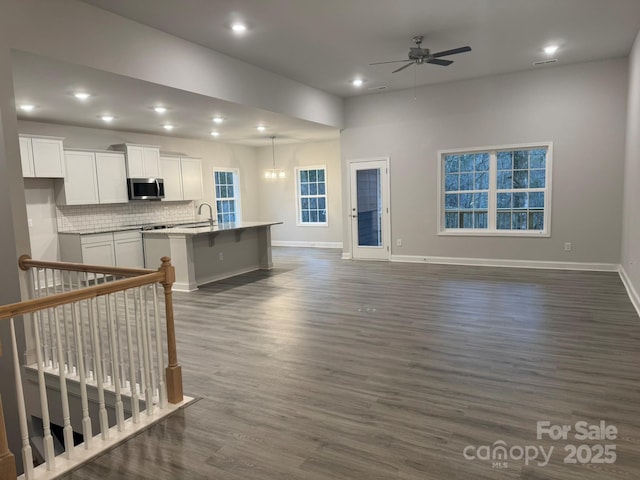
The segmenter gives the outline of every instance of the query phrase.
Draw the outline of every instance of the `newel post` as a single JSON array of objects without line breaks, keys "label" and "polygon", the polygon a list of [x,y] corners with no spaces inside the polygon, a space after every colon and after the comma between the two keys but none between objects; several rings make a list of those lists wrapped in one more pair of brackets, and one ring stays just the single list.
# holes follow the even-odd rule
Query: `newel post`
[{"label": "newel post", "polygon": [[166,316],[167,342],[168,348],[168,365],[166,372],[167,397],[169,402],[173,404],[180,403],[183,399],[182,371],[177,359],[176,340],[173,309],[172,290],[172,285],[175,281],[175,270],[171,263],[171,259],[166,256],[162,258],[162,265],[159,270],[164,273],[164,278],[162,282],[164,289]]},{"label": "newel post", "polygon": [[[8,443],[1,397],[0,398],[0,480],[15,480],[17,477],[17,473],[14,455],[11,452],[8,447]],[[2,349],[0,343],[0,358],[2,355]]]}]

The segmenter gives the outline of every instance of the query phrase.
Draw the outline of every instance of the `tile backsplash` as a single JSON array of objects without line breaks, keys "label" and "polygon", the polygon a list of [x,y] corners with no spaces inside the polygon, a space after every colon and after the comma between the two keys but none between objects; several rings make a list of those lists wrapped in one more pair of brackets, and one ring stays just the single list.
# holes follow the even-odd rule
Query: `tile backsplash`
[{"label": "tile backsplash", "polygon": [[195,220],[195,207],[194,202],[132,202],[125,204],[86,205],[74,206],[56,206],[56,212],[58,232],[71,232],[80,230],[103,229],[139,225],[163,223],[187,223]]}]

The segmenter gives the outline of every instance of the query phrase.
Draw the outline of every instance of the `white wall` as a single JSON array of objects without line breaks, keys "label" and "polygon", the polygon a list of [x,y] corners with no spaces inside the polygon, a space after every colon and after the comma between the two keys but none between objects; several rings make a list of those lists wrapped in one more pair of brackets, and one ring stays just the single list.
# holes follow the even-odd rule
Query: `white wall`
[{"label": "white wall", "polygon": [[638,183],[640,179],[640,33],[639,33],[630,56],[630,64],[629,89],[627,115],[627,128],[624,194],[624,216],[622,246],[622,266],[635,291],[632,295],[635,297],[636,307],[640,308],[640,268],[640,189]]},{"label": "white wall", "polygon": [[258,179],[255,173],[257,166],[257,153],[256,148],[210,141],[203,141],[166,136],[142,134],[106,129],[98,129],[38,122],[18,121],[19,131],[25,134],[57,136],[64,137],[64,148],[108,149],[109,145],[128,142],[160,146],[162,152],[177,152],[202,159],[205,197],[203,200],[213,205],[214,200],[213,167],[234,167],[240,170],[243,219],[250,221],[260,219],[258,187]]},{"label": "white wall", "polygon": [[60,261],[55,201],[54,180],[50,179],[42,179],[30,178],[24,180],[27,215],[32,224],[29,228],[29,233],[32,258],[40,260],[55,261]]},{"label": "white wall", "polygon": [[[316,243],[339,245],[342,241],[342,178],[340,160],[340,141],[317,142],[287,145],[279,145],[276,138],[275,155],[277,168],[285,170],[287,175],[286,179],[268,180],[263,178],[263,171],[272,167],[272,151],[271,146],[258,148],[258,177],[260,192],[260,220],[273,220],[283,221],[284,224],[272,228],[272,241]],[[296,190],[295,167],[325,165],[327,170],[328,226],[296,226]]]},{"label": "white wall", "polygon": [[[622,196],[625,120],[628,63],[625,58],[562,67],[548,67],[533,71],[417,88],[415,101],[413,89],[351,98],[346,101],[346,127],[341,136],[343,175],[347,174],[346,161],[350,159],[390,156],[392,253],[403,255],[556,261],[619,263],[622,222]],[[441,237],[437,236],[437,150],[444,149],[537,142],[554,141],[552,238]],[[349,249],[350,223],[345,221],[345,248]],[[564,242],[573,242],[573,252],[563,252]],[[403,239],[403,247],[395,247],[397,237]]]}]

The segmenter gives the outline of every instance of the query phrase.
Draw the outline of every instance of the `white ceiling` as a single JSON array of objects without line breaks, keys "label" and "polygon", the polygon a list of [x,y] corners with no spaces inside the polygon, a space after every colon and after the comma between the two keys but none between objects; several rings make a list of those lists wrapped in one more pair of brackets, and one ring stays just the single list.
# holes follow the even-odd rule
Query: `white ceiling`
[{"label": "white ceiling", "polygon": [[[270,145],[270,136],[275,134],[277,143],[294,143],[335,139],[340,137],[337,129],[246,106],[220,100],[90,68],[63,62],[27,53],[14,51],[12,55],[16,104],[32,104],[37,107],[32,113],[18,112],[20,119],[165,135],[255,146]],[[72,94],[77,91],[83,91],[93,95],[88,101],[79,101]],[[151,109],[157,105],[165,105],[170,109],[161,116]],[[115,119],[107,125],[100,117],[106,114],[114,115]],[[223,124],[217,125],[211,120],[216,115],[224,118]],[[168,133],[162,126],[168,123],[176,127]],[[215,139],[209,133],[215,129],[221,135]],[[256,125],[264,125],[266,129],[263,133],[256,130]]]},{"label": "white ceiling", "polygon": [[[559,44],[558,65],[627,55],[640,26],[640,0],[242,0],[81,0],[91,4],[314,87],[345,97],[371,92],[374,87],[387,86],[389,90],[545,67],[533,67],[531,63],[546,58],[541,48],[551,43]],[[216,128],[222,135],[215,141],[255,146],[270,145],[269,135],[276,135],[280,142],[314,141],[339,138],[337,129],[117,75],[14,51],[14,78],[17,103],[33,103],[39,107],[30,114],[19,112],[19,118],[146,133],[213,140],[209,132]],[[391,74],[400,64],[368,66],[372,62],[405,59],[415,34],[425,34],[424,47],[436,51],[471,45],[473,52],[450,57],[455,63],[448,67],[421,65]],[[231,32],[229,26],[235,20],[246,21],[250,31],[240,37]],[[70,93],[82,88],[96,95],[84,103],[78,102]],[[172,109],[162,117],[150,110],[155,104],[165,104]],[[366,80],[364,86],[357,90],[349,82],[358,75]],[[108,126],[97,117],[110,112],[117,118]],[[210,119],[221,114],[227,121],[217,129]],[[177,127],[169,133],[162,128],[162,123],[172,123]],[[262,122],[269,129],[262,134],[254,128]]]},{"label": "white ceiling", "polygon": [[[560,65],[605,58],[627,56],[640,26],[640,0],[259,0],[82,0],[88,3],[328,92],[343,96],[370,92],[369,88],[385,85],[392,89],[408,88],[416,84],[422,85],[531,69],[533,62],[545,58],[541,48],[550,43],[558,43],[561,47],[557,54]],[[436,52],[470,44],[474,52],[451,57],[456,62],[448,67],[421,64],[393,75],[394,65],[367,66],[373,62],[405,59],[412,39],[416,34],[425,34],[424,47]],[[232,34],[228,26],[235,20],[244,20],[249,26],[249,31],[241,37]],[[356,91],[348,82],[356,76],[362,76],[367,81],[362,89]]]}]

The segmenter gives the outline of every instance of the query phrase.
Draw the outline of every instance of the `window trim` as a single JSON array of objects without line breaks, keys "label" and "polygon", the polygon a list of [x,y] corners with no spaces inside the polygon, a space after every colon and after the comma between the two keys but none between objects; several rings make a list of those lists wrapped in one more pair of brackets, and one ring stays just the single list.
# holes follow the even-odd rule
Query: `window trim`
[{"label": "window trim", "polygon": [[[329,188],[328,177],[328,169],[326,165],[311,165],[309,166],[298,166],[294,168],[295,180],[296,220],[296,226],[305,227],[329,227],[329,199],[328,192]],[[302,222],[301,215],[301,195],[300,176],[299,174],[301,170],[317,170],[319,169],[323,169],[325,173],[325,192],[324,196],[325,198],[326,222]]]},{"label": "window trim", "polygon": [[[438,150],[437,159],[437,236],[471,236],[494,237],[551,237],[552,186],[553,158],[553,141],[517,144],[497,145],[492,146]],[[540,231],[520,230],[499,230],[495,228],[495,219],[491,219],[492,215],[497,215],[497,210],[495,197],[498,191],[496,184],[497,178],[497,151],[510,150],[529,149],[542,148],[547,148],[545,172],[545,191],[544,230]],[[494,229],[446,229],[444,221],[445,217],[444,202],[445,189],[443,185],[444,175],[444,156],[452,154],[481,153],[490,153],[489,186],[489,201],[488,205],[489,225],[494,225]]]},{"label": "window trim", "polygon": [[216,188],[215,173],[218,172],[234,173],[234,186],[236,194],[233,198],[236,202],[236,223],[242,222],[242,210],[240,182],[240,172],[238,168],[230,167],[213,167],[212,170],[211,176],[213,183],[213,196],[214,200],[213,204],[214,216],[217,222],[218,217],[217,200],[228,200],[228,198],[217,199]]}]

